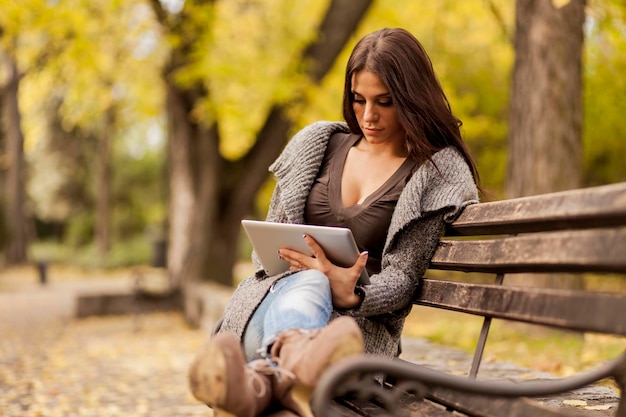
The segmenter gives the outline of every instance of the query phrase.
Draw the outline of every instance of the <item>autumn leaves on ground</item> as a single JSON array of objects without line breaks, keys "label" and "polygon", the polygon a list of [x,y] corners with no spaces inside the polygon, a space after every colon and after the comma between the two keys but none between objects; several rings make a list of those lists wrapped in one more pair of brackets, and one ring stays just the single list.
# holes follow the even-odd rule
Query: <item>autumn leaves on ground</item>
[{"label": "autumn leaves on ground", "polygon": [[[0,385],[0,417],[138,416],[212,416],[211,410],[194,399],[189,393],[186,377],[187,368],[193,355],[206,336],[204,330],[192,330],[186,326],[181,315],[177,313],[162,313],[107,317],[95,317],[77,320],[67,316],[68,308],[60,304],[71,302],[64,294],[75,284],[76,276],[58,280],[55,275],[45,287],[36,283],[30,273],[11,273],[6,271],[0,274]],[[104,278],[86,278],[80,285],[91,282],[101,285],[102,279],[121,280],[124,276],[108,276]]]},{"label": "autumn leaves on ground", "polygon": [[200,332],[188,330],[177,313],[142,315],[138,326],[132,317],[91,318],[72,322],[65,325],[51,324],[33,334],[27,329],[11,329],[0,342],[0,353],[3,363],[0,373],[0,417],[37,416],[210,416],[210,410],[193,399],[188,392],[185,375],[190,358],[202,339]]},{"label": "autumn leaves on ground", "polygon": [[[147,416],[212,416],[211,410],[196,401],[189,393],[186,378],[187,368],[194,354],[207,335],[205,329],[189,329],[180,313],[162,313],[76,319],[72,317],[72,291],[116,285],[127,281],[133,276],[130,271],[101,274],[90,272],[53,269],[48,284],[41,285],[33,267],[0,272],[0,412],[0,417]],[[626,347],[626,340],[591,336],[572,339],[565,349],[554,347],[563,345],[551,344],[551,338],[514,332],[495,322],[493,330],[495,336],[487,347],[486,357],[488,361],[512,361],[535,370],[564,375],[596,364],[605,357],[613,357]],[[416,307],[406,324],[405,335],[421,337],[471,350],[480,327],[480,321],[462,321],[452,313],[432,313]]]}]

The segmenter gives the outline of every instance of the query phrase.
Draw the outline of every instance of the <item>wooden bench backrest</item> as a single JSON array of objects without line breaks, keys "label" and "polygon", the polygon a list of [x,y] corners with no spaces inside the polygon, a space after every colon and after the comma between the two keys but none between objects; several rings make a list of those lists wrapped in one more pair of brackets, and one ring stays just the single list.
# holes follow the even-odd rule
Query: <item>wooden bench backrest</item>
[{"label": "wooden bench backrest", "polygon": [[610,185],[496,202],[483,203],[467,207],[451,226],[439,245],[432,259],[430,269],[452,271],[492,273],[496,276],[494,284],[479,284],[454,280],[424,279],[414,299],[415,304],[440,308],[483,316],[488,319],[497,318],[544,325],[565,329],[596,332],[626,336],[626,295],[573,290],[506,286],[505,274],[518,273],[626,273],[626,183]]},{"label": "wooden bench backrest", "polygon": [[[525,398],[534,396],[544,399],[555,393],[564,393],[611,376],[623,390],[616,416],[626,417],[626,401],[623,396],[626,379],[626,353],[592,371],[564,379],[516,383],[504,381],[500,376],[497,380],[476,380],[491,320],[497,318],[550,326],[556,328],[626,336],[626,295],[623,291],[605,292],[510,285],[506,276],[521,273],[527,274],[563,273],[563,279],[577,278],[582,274],[617,274],[626,280],[626,183],[474,205],[466,208],[443,237],[431,261],[431,265],[414,297],[414,304],[483,316],[484,320],[467,379],[396,359],[392,360],[367,356],[348,359],[326,372],[315,391],[313,405],[320,415],[325,415],[332,398],[341,397],[340,415],[354,410],[356,415],[379,415],[382,406],[392,416],[404,411],[408,415],[453,415],[452,410],[471,416],[535,416],[588,415],[577,409],[555,409]],[[398,390],[391,390],[373,383],[372,375],[387,374],[389,385],[397,384]],[[480,273],[480,277],[468,276],[463,272]],[[495,275],[493,284],[483,282]],[[363,401],[362,398],[376,398],[376,401]],[[353,399],[345,393],[357,393]],[[423,396],[429,401],[418,401]]]}]

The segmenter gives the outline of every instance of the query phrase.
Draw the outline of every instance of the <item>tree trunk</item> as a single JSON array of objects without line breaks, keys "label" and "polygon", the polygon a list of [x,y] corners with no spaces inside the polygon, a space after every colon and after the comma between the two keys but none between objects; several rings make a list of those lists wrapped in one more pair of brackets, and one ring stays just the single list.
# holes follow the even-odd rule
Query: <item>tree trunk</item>
[{"label": "tree trunk", "polygon": [[[552,0],[516,0],[515,64],[513,72],[509,122],[509,150],[506,192],[508,198],[540,194],[580,187],[582,172],[582,76],[583,26],[585,18],[585,0],[572,0],[559,9]],[[522,285],[568,288],[582,288],[584,284],[582,278],[568,274],[552,274],[538,275],[514,274],[506,277],[507,281]]]},{"label": "tree trunk", "polygon": [[[180,286],[185,280],[208,279],[202,266],[208,250],[209,241],[206,234],[219,241],[216,230],[219,202],[217,196],[217,184],[221,163],[217,125],[207,126],[194,120],[190,115],[197,101],[206,94],[201,86],[197,86],[184,90],[168,78],[166,82],[167,88],[167,110],[169,117],[169,215],[168,268],[173,286]],[[212,270],[212,274],[216,273],[219,261]]]},{"label": "tree trunk", "polygon": [[[221,276],[209,277],[231,286],[233,281],[233,269],[236,261],[241,218],[252,211],[256,195],[268,176],[267,168],[278,156],[289,138],[293,123],[287,115],[287,111],[292,104],[301,103],[305,98],[298,96],[292,98],[291,103],[273,106],[257,136],[255,144],[240,161],[224,166],[223,177],[227,179],[220,182],[220,215],[218,219],[219,225],[215,230],[220,230],[220,235],[208,236],[211,243],[206,258],[205,266],[207,273],[214,269],[214,265],[220,264]],[[318,29],[319,36],[303,51],[301,61],[310,63],[306,73],[310,81],[317,84],[324,78],[356,29],[372,3],[372,0],[332,0]]]},{"label": "tree trunk", "polygon": [[1,118],[6,136],[6,150],[5,205],[4,214],[5,228],[8,232],[8,244],[6,250],[6,263],[11,264],[18,264],[25,263],[27,259],[27,234],[25,208],[25,195],[24,174],[25,166],[23,144],[24,140],[21,125],[21,115],[19,109],[18,96],[20,77],[15,61],[7,54],[0,54],[0,62],[6,75],[6,81],[2,87],[3,93],[2,116]]},{"label": "tree trunk", "polygon": [[96,159],[96,227],[95,234],[97,251],[102,260],[107,255],[110,249],[111,243],[110,229],[111,223],[111,186],[112,182],[111,165],[111,150],[115,129],[115,109],[111,106],[105,113],[103,125],[98,141]]},{"label": "tree trunk", "polygon": [[[0,185],[3,185],[0,188],[0,253],[3,253],[8,243],[8,225],[5,220],[6,202],[6,191],[5,187],[6,181],[6,134],[3,119],[5,103],[4,95],[6,94],[4,86],[4,81],[2,78],[2,70],[0,69]],[[0,67],[2,69],[1,56],[2,52],[0,50]]]},{"label": "tree trunk", "polygon": [[582,65],[583,31],[585,0],[572,0],[564,7],[556,8],[551,0],[516,0],[515,64],[513,74],[509,123],[509,155],[506,188],[507,197],[518,197],[575,188],[580,186],[582,169]]},{"label": "tree trunk", "polygon": [[[286,115],[289,104],[273,106],[251,150],[238,161],[230,162],[223,159],[219,153],[219,135],[216,121],[208,126],[197,122],[190,116],[199,100],[208,98],[209,91],[198,85],[182,88],[172,80],[170,71],[166,70],[167,100],[170,135],[169,159],[170,181],[168,268],[173,285],[182,285],[191,280],[209,280],[227,285],[233,284],[233,268],[236,262],[241,218],[251,211],[257,193],[267,178],[267,167],[279,154],[288,138],[292,123]],[[305,50],[302,58],[313,63],[307,72],[312,82],[319,82],[328,71],[371,4],[371,0],[333,0],[321,25],[319,38]],[[185,47],[172,51],[172,69],[186,61]],[[152,1],[157,15],[166,24],[166,18],[157,1]],[[293,103],[299,102],[303,97],[293,97]]]}]

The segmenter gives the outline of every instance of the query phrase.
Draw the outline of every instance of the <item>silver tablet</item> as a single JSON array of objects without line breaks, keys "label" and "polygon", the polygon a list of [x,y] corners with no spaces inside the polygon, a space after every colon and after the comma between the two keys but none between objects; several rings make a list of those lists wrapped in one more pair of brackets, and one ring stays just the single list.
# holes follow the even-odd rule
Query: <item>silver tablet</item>
[{"label": "silver tablet", "polygon": [[[359,251],[351,231],[349,228],[280,223],[251,220],[242,220],[242,225],[264,269],[268,275],[272,275],[287,271],[291,265],[278,257],[278,248],[288,248],[312,256],[312,252],[304,240],[302,235],[307,234],[317,241],[323,249],[327,257],[333,264],[344,267],[353,266],[358,257]],[[359,279],[359,284],[369,284],[369,277],[365,267]]]}]

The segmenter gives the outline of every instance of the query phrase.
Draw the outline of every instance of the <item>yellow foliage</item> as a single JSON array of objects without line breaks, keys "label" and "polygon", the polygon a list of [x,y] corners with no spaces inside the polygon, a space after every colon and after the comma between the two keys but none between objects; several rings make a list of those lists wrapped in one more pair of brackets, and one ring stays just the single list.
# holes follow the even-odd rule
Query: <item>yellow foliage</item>
[{"label": "yellow foliage", "polygon": [[15,50],[18,66],[26,75],[21,84],[21,97],[27,151],[42,135],[44,128],[43,109],[52,105],[54,100],[62,100],[61,113],[64,129],[69,130],[78,125],[94,129],[102,123],[102,116],[109,107],[117,107],[121,115],[117,121],[121,129],[128,123],[137,123],[137,115],[142,114],[149,118],[161,112],[163,101],[162,89],[153,87],[160,85],[159,65],[163,55],[156,40],[156,25],[146,6],[139,3],[114,1],[96,2],[81,0],[50,2],[39,0],[30,0],[14,9],[8,6],[9,16],[16,16],[11,22],[18,22],[14,32],[9,30],[4,39],[11,38],[20,47]]},{"label": "yellow foliage", "polygon": [[[317,119],[341,120],[343,73],[349,52],[361,36],[382,27],[402,26],[416,35],[428,51],[454,111],[463,122],[462,131],[483,175],[484,186],[499,193],[506,173],[509,79],[513,64],[514,2],[503,0],[481,0],[422,2],[407,0],[375,2],[320,86],[307,83],[302,71],[306,64],[300,60],[303,47],[318,35],[316,30],[330,0],[271,0],[252,2],[245,0],[223,0],[210,7],[205,2],[185,1],[180,16],[169,16],[186,27],[179,36],[165,35],[148,2],[115,0],[0,0],[0,26],[4,30],[0,42],[2,49],[14,55],[24,76],[20,94],[27,149],[31,149],[44,132],[42,109],[53,99],[62,99],[61,113],[65,127],[84,126],[94,130],[102,123],[102,116],[111,105],[119,108],[119,129],[140,125],[164,112],[164,87],[161,76],[171,46],[190,45],[192,61],[175,72],[176,81],[186,85],[205,85],[210,94],[189,114],[199,121],[217,121],[222,138],[220,149],[225,158],[236,159],[248,151],[272,104],[288,102],[295,92],[304,92],[307,99],[305,106],[294,106],[289,110],[298,128]],[[625,68],[624,8],[615,0],[593,0],[588,7],[585,92],[585,154],[588,183],[608,182],[626,178],[626,172],[616,160],[624,149],[624,95],[626,91]],[[563,5],[566,1],[554,0],[555,5]]]},{"label": "yellow foliage", "polygon": [[210,79],[211,91],[215,105],[222,135],[221,150],[226,157],[235,158],[243,153],[254,143],[256,132],[261,126],[272,104],[286,102],[292,98],[295,89],[306,88],[301,69],[300,55],[304,46],[316,35],[315,30],[328,1],[307,1],[270,0],[253,4],[243,1],[226,1],[218,3],[214,28],[216,41],[209,53],[212,66],[203,68]]}]

